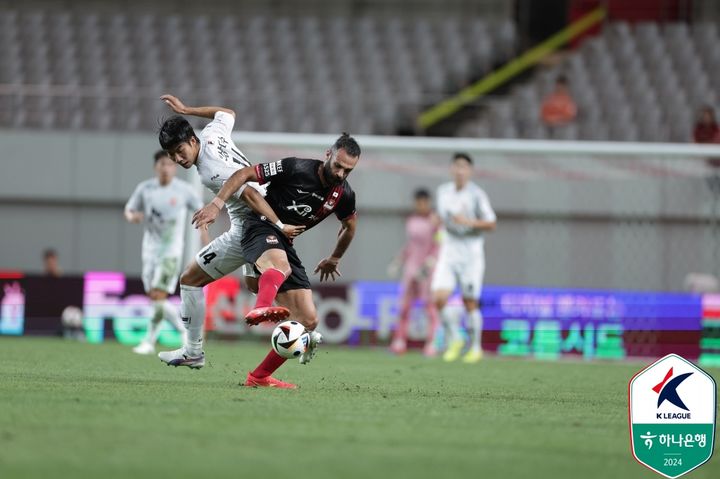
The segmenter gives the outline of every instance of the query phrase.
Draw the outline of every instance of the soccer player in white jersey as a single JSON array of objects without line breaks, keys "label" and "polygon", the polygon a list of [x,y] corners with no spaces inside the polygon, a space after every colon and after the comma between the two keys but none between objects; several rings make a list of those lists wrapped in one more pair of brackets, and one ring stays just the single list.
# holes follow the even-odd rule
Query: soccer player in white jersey
[{"label": "soccer player in white jersey", "polygon": [[[142,246],[142,279],[145,291],[153,303],[153,315],[149,324],[146,337],[132,350],[139,354],[153,354],[161,321],[165,318],[184,335],[185,329],[176,308],[167,301],[168,295],[175,291],[179,274],[188,211],[194,211],[204,206],[199,196],[188,183],[175,178],[176,166],[166,151],[155,152],[154,159],[155,177],[141,182],[135,189],[125,207],[124,214],[127,221],[131,223],[144,223],[144,232]],[[201,230],[201,239],[204,245],[208,243],[207,230]]]},{"label": "soccer player in white jersey", "polygon": [[437,211],[444,225],[439,255],[431,286],[432,296],[445,328],[448,347],[442,358],[447,361],[455,361],[460,355],[464,346],[459,330],[459,319],[447,305],[448,299],[458,285],[467,314],[470,337],[470,348],[462,360],[467,363],[477,363],[482,357],[481,339],[482,329],[482,318],[479,303],[485,267],[484,248],[484,233],[496,229],[496,215],[492,208],[487,195],[478,185],[470,181],[473,169],[472,157],[464,153],[456,153],[452,159],[451,170],[453,181],[441,185],[437,192]]},{"label": "soccer player in white jersey", "polygon": [[[220,211],[226,205],[232,227],[196,254],[194,262],[187,266],[180,279],[181,302],[180,313],[188,333],[186,342],[180,349],[158,353],[159,358],[168,365],[185,366],[196,369],[204,367],[205,355],[202,349],[205,312],[204,286],[236,270],[246,263],[241,246],[243,219],[252,210],[278,226],[287,237],[292,239],[304,230],[303,226],[283,225],[261,194],[262,188],[256,183],[248,183],[223,204],[214,203]],[[187,120],[181,116],[173,116],[164,122],[159,133],[159,141],[162,148],[168,152],[172,160],[186,169],[196,166],[202,183],[216,194],[234,172],[251,164],[231,139],[236,113],[229,109],[215,106],[199,107],[189,107],[172,95],[164,95],[160,98],[176,113],[213,119],[197,136]],[[268,306],[268,315],[287,314],[287,308]],[[243,268],[247,278],[254,274],[250,268]]]}]

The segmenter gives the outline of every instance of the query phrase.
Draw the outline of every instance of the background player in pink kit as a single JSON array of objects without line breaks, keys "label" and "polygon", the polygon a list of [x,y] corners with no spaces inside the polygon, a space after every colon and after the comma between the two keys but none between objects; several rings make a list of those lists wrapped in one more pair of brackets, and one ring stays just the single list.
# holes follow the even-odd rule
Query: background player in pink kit
[{"label": "background player in pink kit", "polygon": [[407,348],[407,334],[410,312],[414,303],[419,300],[424,304],[428,320],[427,338],[424,349],[425,356],[434,356],[436,352],[433,343],[434,335],[438,322],[438,314],[430,295],[430,285],[438,250],[437,235],[441,221],[432,210],[430,193],[425,189],[418,189],[414,194],[414,212],[406,219],[406,242],[399,256],[390,269],[397,269],[398,263],[402,264],[402,277],[401,281],[402,295],[400,301],[400,316],[391,345],[391,351],[396,354],[403,354]]}]

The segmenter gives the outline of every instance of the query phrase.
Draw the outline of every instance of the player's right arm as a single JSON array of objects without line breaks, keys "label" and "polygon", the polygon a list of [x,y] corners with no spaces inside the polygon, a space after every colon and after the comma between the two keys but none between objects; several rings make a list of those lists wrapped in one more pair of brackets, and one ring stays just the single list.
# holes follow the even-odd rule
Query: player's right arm
[{"label": "player's right arm", "polygon": [[221,111],[230,114],[235,118],[235,112],[232,110],[224,107],[214,106],[191,107],[184,104],[181,100],[174,96],[166,93],[159,98],[165,103],[175,112],[184,115],[196,116],[206,118],[213,119],[218,111]]},{"label": "player's right arm", "polygon": [[452,213],[450,210],[449,205],[444,193],[445,185],[441,185],[437,191],[437,209],[436,207],[437,214],[441,222],[446,225],[452,221]]},{"label": "player's right arm", "polygon": [[[197,229],[213,223],[224,206],[226,201],[239,190],[244,185],[250,181],[259,181],[254,166],[249,166],[237,170],[229,177],[212,201],[196,212],[192,218],[192,223]],[[267,204],[264,199],[262,201]]]},{"label": "player's right arm", "polygon": [[144,219],[144,215],[142,212],[129,210],[125,210],[124,213],[125,219],[130,223],[141,223]]},{"label": "player's right arm", "polygon": [[389,277],[394,278],[398,276],[402,267],[405,264],[410,246],[410,241],[408,230],[408,220],[406,219],[405,227],[406,231],[406,240],[400,251],[396,254],[388,265],[386,272]]},{"label": "player's right arm", "polygon": [[[192,219],[192,223],[197,229],[210,224],[215,220],[229,198],[238,192],[246,183],[260,180],[256,167],[250,166],[235,171],[224,184],[210,203],[195,213]],[[271,207],[259,192],[254,188],[245,187],[241,193],[241,198],[260,216],[279,227],[285,235],[292,239],[306,229],[304,226],[284,225]]]},{"label": "player's right arm", "polygon": [[144,215],[142,211],[143,207],[143,202],[142,191],[143,183],[140,183],[135,189],[125,206],[124,211],[124,218],[130,223],[141,223],[144,219]]}]

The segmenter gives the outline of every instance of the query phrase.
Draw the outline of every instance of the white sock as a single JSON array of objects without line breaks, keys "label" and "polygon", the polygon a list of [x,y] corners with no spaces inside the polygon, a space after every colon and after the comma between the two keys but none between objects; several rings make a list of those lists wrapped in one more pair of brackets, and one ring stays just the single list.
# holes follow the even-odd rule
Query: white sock
[{"label": "white sock", "polygon": [[180,318],[180,315],[178,309],[168,301],[166,299],[163,303],[163,308],[164,318],[180,332],[185,335],[186,329],[183,322]]},{"label": "white sock", "polygon": [[157,338],[161,322],[163,318],[163,310],[162,301],[153,301],[153,315],[148,325],[147,333],[143,341],[152,345],[155,345]]},{"label": "white sock", "polygon": [[188,354],[193,355],[200,355],[202,351],[203,341],[203,328],[205,316],[205,301],[203,289],[199,287],[180,285],[181,298],[180,313],[182,321],[187,331],[187,336],[185,342],[185,347]]},{"label": "white sock", "polygon": [[482,333],[483,319],[482,314],[479,308],[474,310],[468,314],[468,327],[471,338],[471,349],[478,352],[481,348],[481,339]]},{"label": "white sock", "polygon": [[463,339],[461,337],[459,326],[459,317],[447,304],[440,312],[441,320],[445,330],[447,344]]}]

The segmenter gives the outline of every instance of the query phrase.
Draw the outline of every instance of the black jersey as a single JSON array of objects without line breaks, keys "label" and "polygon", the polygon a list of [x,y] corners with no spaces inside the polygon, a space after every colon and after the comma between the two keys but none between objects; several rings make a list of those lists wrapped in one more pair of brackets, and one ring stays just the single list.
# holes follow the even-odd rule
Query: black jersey
[{"label": "black jersey", "polygon": [[283,223],[294,225],[304,225],[308,230],[317,224],[333,212],[342,221],[355,215],[355,194],[345,179],[339,186],[325,186],[320,179],[320,170],[324,162],[317,160],[290,157],[274,162],[256,165],[255,170],[260,184],[270,182],[265,199]]}]

